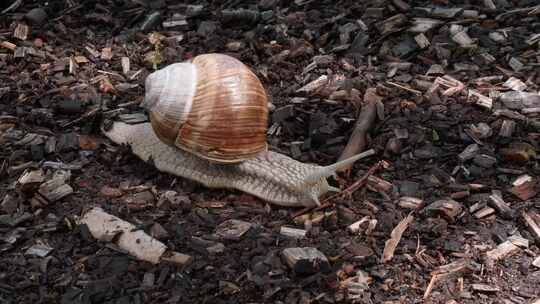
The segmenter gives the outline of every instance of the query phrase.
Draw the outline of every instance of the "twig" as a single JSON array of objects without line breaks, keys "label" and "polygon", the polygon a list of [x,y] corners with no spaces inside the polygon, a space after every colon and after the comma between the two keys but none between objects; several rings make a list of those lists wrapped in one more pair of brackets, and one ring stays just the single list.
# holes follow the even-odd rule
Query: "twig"
[{"label": "twig", "polygon": [[369,177],[381,168],[385,166],[386,162],[384,161],[379,161],[374,165],[368,169],[368,170],[363,176],[350,186],[346,189],[341,192],[334,195],[323,200],[320,206],[314,207],[307,207],[301,210],[294,214],[293,213],[293,218],[295,218],[311,211],[318,211],[329,207],[333,205],[331,201],[341,196],[351,196],[354,192],[367,183]]},{"label": "twig", "polygon": [[391,82],[392,81],[387,81],[386,83],[397,87],[402,89],[413,93],[420,96],[422,95],[422,92],[411,88],[406,87],[397,83]]},{"label": "twig", "polygon": [[[357,154],[365,149],[367,145],[367,139],[366,137],[367,133],[375,121],[377,114],[377,103],[380,103],[382,98],[376,94],[374,88],[368,88],[364,95],[364,100],[365,104],[362,109],[358,117],[355,128],[352,133],[347,145],[341,155],[338,161],[344,160]],[[341,171],[348,171],[352,166],[352,164],[339,170]]]},{"label": "twig", "polygon": [[89,117],[93,116],[98,112],[99,108],[96,108],[92,109],[78,118],[75,119],[60,126],[64,128],[70,126],[83,120]]},{"label": "twig", "polygon": [[8,13],[9,11],[17,9],[23,2],[22,0],[16,0],[15,2],[1,12],[0,11],[0,15],[2,15]]}]

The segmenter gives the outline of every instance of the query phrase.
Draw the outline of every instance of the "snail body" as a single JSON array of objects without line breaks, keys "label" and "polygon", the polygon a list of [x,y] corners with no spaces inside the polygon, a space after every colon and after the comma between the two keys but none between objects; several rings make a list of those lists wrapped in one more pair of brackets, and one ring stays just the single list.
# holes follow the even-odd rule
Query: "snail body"
[{"label": "snail body", "polygon": [[150,122],[133,125],[117,121],[108,129],[103,129],[104,134],[115,143],[129,145],[133,153],[146,162],[151,162],[160,171],[196,181],[210,188],[223,188],[236,189],[253,195],[276,205],[292,207],[319,205],[319,197],[330,191],[340,191],[328,184],[327,178],[334,175],[335,171],[373,153],[362,153],[328,166],[303,163],[285,155],[267,149],[266,138],[268,115],[266,94],[262,85],[254,74],[238,60],[222,54],[206,54],[195,57],[193,61],[170,65],[149,75],[145,84],[147,90],[142,105],[149,112]]}]

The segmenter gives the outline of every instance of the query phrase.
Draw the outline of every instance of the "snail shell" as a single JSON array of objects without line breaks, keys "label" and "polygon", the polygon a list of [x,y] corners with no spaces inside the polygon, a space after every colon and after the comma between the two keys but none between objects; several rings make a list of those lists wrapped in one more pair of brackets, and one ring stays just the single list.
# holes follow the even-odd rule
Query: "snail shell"
[{"label": "snail shell", "polygon": [[145,81],[146,93],[142,106],[148,111],[152,127],[158,138],[166,144],[177,147],[205,159],[220,163],[237,163],[252,158],[262,151],[267,150],[266,134],[268,126],[268,105],[266,91],[257,76],[243,63],[231,56],[211,53],[197,56],[189,61],[172,64],[149,75]]}]

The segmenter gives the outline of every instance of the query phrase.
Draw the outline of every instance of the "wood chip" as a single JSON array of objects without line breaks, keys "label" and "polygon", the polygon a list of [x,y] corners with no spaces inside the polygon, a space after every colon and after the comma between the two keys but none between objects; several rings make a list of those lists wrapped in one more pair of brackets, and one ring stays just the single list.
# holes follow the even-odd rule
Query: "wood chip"
[{"label": "wood chip", "polygon": [[516,127],[516,123],[512,120],[503,120],[499,133],[499,136],[508,138],[512,136]]},{"label": "wood chip", "polygon": [[494,193],[489,197],[490,199],[490,205],[495,208],[502,217],[506,219],[511,219],[515,216],[513,211],[508,204],[504,201],[500,195]]},{"label": "wood chip", "polygon": [[39,169],[35,170],[29,170],[25,171],[25,173],[19,177],[18,182],[18,183],[23,185],[30,184],[40,184],[45,181],[45,178],[43,170]]},{"label": "wood chip", "polygon": [[139,229],[134,225],[117,217],[104,212],[102,208],[96,207],[86,212],[81,219],[80,223],[86,225],[93,237],[100,241],[113,242],[131,255],[141,260],[155,264],[159,263],[162,256],[166,251],[167,247],[164,244],[148,235],[143,230]]},{"label": "wood chip", "polygon": [[488,207],[484,207],[475,213],[474,215],[477,219],[481,219],[493,214],[495,211],[495,209]]},{"label": "wood chip", "polygon": [[100,57],[100,53],[96,50],[93,48],[89,46],[85,46],[85,48],[88,52],[92,56],[95,58],[99,58]]},{"label": "wood chip", "polygon": [[536,240],[540,242],[540,227],[538,223],[540,223],[540,216],[536,213],[532,211],[524,212],[526,211],[522,212],[522,216],[525,222],[531,233],[532,233]]},{"label": "wood chip", "polygon": [[382,261],[385,263],[390,261],[393,257],[395,251],[403,233],[408,227],[410,223],[414,220],[414,217],[410,214],[405,218],[395,227],[391,233],[391,238],[386,241],[385,246],[382,257]]},{"label": "wood chip", "polygon": [[435,213],[443,215],[448,220],[453,222],[456,218],[461,213],[463,209],[462,205],[458,202],[454,200],[448,199],[441,199],[443,200],[438,200],[430,204],[426,208],[426,212]]},{"label": "wood chip", "polygon": [[488,293],[492,293],[500,291],[501,290],[497,287],[492,286],[485,284],[480,284],[476,283],[471,285],[472,289],[476,291]]},{"label": "wood chip", "polygon": [[16,45],[7,41],[0,41],[0,47],[8,49],[12,51],[16,51],[14,50],[18,47]]},{"label": "wood chip", "polygon": [[325,255],[321,252],[315,248],[309,247],[298,247],[296,248],[287,248],[282,251],[282,256],[286,263],[295,273],[302,274],[310,274],[315,273],[320,271],[325,272],[330,271],[330,265]]},{"label": "wood chip", "polygon": [[522,91],[526,89],[527,89],[527,85],[522,81],[519,79],[514,77],[510,77],[504,84],[503,82],[503,86],[511,89],[515,91]]},{"label": "wood chip", "polygon": [[232,219],[223,222],[217,226],[215,234],[219,237],[223,239],[230,240],[238,240],[250,229],[252,225],[251,223],[239,220]]},{"label": "wood chip", "polygon": [[521,248],[527,249],[529,246],[529,240],[520,236],[521,235],[512,235],[507,239],[515,245]]},{"label": "wood chip", "polygon": [[522,70],[525,65],[520,61],[517,58],[513,57],[509,60],[509,62],[508,63],[512,69],[516,72],[518,72]]},{"label": "wood chip", "polygon": [[471,89],[472,90],[468,90],[468,94],[469,100],[470,100],[478,105],[487,109],[491,109],[493,105],[493,99],[489,97],[483,95],[476,91]]},{"label": "wood chip", "polygon": [[537,182],[533,178],[533,180],[526,181],[522,183],[511,188],[510,191],[513,194],[517,197],[524,201],[525,201],[537,195],[536,186]]},{"label": "wood chip", "polygon": [[514,245],[511,241],[508,240],[500,244],[494,249],[487,252],[486,253],[486,257],[488,261],[492,263],[501,259],[509,256],[516,253],[520,250],[518,246]]},{"label": "wood chip", "polygon": [[524,174],[519,176],[512,182],[512,186],[518,186],[522,185],[531,181],[533,181],[533,177],[527,174]]},{"label": "wood chip", "polygon": [[284,236],[290,237],[298,239],[304,238],[306,236],[307,232],[306,230],[282,226],[280,230],[280,234]]},{"label": "wood chip", "polygon": [[533,260],[532,265],[538,268],[540,268],[540,256],[537,257]]},{"label": "wood chip", "polygon": [[189,264],[193,259],[191,256],[177,252],[167,252],[161,257],[161,261],[169,262],[174,264],[178,266],[184,266]]},{"label": "wood chip", "polygon": [[347,228],[351,233],[356,234],[360,232],[362,228],[360,227],[365,226],[367,226],[369,222],[370,218],[369,216],[364,216],[363,218],[349,225]]},{"label": "wood chip", "polygon": [[415,197],[403,196],[402,198],[401,196],[398,202],[398,205],[403,208],[408,209],[417,209],[423,206],[424,201],[421,199]]},{"label": "wood chip", "polygon": [[428,38],[426,37],[424,33],[417,34],[414,38],[416,42],[421,49],[424,49],[430,46],[430,42]]},{"label": "wood chip", "polygon": [[450,27],[451,39],[458,44],[463,47],[469,47],[473,45],[474,43],[473,41],[467,33],[465,28],[463,26],[456,24],[452,24]]},{"label": "wood chip", "polygon": [[122,57],[121,60],[122,70],[124,75],[127,75],[129,73],[130,69],[130,61],[129,57]]},{"label": "wood chip", "polygon": [[101,52],[101,59],[107,61],[112,59],[113,57],[112,49],[109,47],[105,48],[103,48]]},{"label": "wood chip", "polygon": [[444,280],[447,280],[451,278],[459,275],[463,275],[465,272],[469,272],[471,269],[471,261],[468,259],[463,259],[456,261],[449,264],[440,266],[435,270],[431,272],[432,276],[430,281],[424,293],[423,299],[427,299],[437,284]]},{"label": "wood chip", "polygon": [[66,181],[59,178],[55,178],[42,184],[40,187],[38,192],[50,202],[54,202],[59,200],[70,194],[74,191],[72,187],[64,182]]},{"label": "wood chip", "polygon": [[20,23],[18,23],[14,31],[13,36],[14,37],[21,40],[27,40],[29,32],[29,28],[26,24]]},{"label": "wood chip", "polygon": [[74,56],[74,59],[77,64],[88,63],[89,61],[85,56],[79,55],[81,56]]}]

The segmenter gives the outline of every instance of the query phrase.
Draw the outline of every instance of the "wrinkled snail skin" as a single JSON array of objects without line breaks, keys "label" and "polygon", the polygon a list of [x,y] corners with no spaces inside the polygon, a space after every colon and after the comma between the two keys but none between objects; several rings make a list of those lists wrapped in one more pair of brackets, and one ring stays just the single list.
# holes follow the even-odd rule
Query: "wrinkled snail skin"
[{"label": "wrinkled snail skin", "polygon": [[237,164],[219,164],[166,144],[159,139],[149,123],[145,123],[132,125],[121,122],[114,122],[111,128],[107,130],[103,129],[104,134],[114,143],[127,145],[131,148],[132,152],[145,162],[152,161],[153,165],[160,171],[199,182],[209,188],[223,188],[236,189],[253,195],[263,200],[280,206],[293,207],[309,207],[319,205],[319,197],[330,191],[338,191],[340,190],[329,185],[326,178],[333,175],[337,169],[372,154],[359,154],[343,161],[326,167],[299,162],[285,155],[271,151],[263,151],[252,158]]}]

